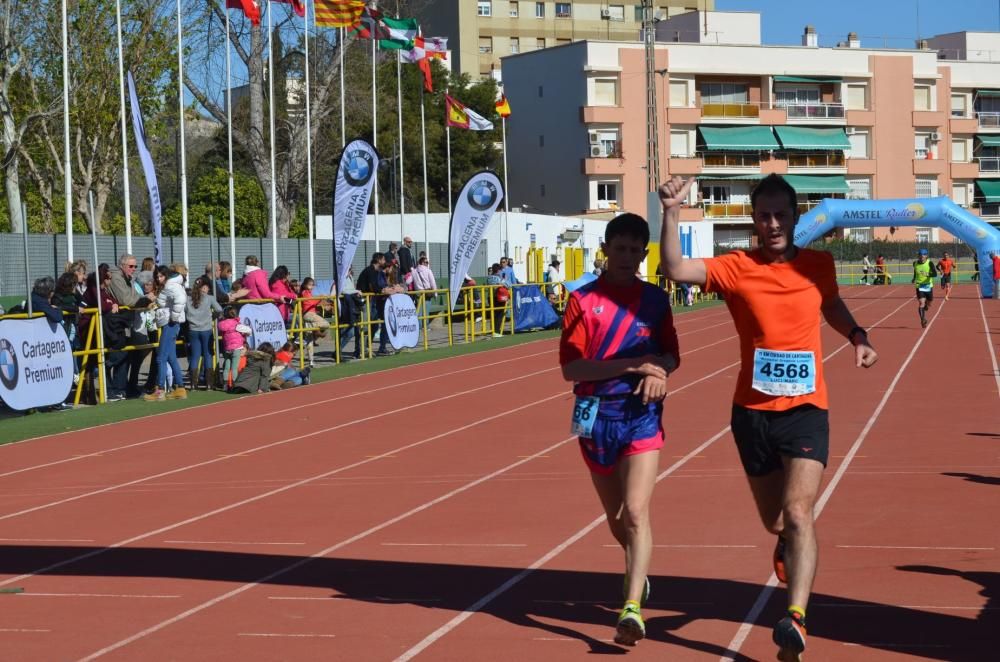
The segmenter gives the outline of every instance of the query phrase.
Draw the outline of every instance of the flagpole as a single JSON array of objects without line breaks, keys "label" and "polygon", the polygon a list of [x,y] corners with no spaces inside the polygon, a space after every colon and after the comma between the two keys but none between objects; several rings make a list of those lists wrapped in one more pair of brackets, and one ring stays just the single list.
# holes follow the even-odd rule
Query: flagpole
[{"label": "flagpole", "polygon": [[231,91],[232,87],[231,72],[231,46],[230,19],[228,7],[225,11],[226,39],[226,91],[227,125],[228,169],[229,224],[230,246],[230,259],[234,264],[236,260],[235,202],[235,196],[233,162],[232,113],[232,104]]},{"label": "flagpole", "polygon": [[305,6],[306,13],[304,22],[305,64],[305,76],[306,84],[305,88],[306,129],[307,165],[307,204],[308,222],[310,275],[315,279],[316,272],[315,261],[313,199],[311,146],[311,125],[310,84],[309,51],[309,2]]},{"label": "flagpole", "polygon": [[177,0],[178,74],[178,100],[180,113],[179,124],[179,152],[180,162],[182,235],[183,255],[183,263],[189,267],[188,216],[185,141],[184,99],[183,56],[183,40],[181,0]]},{"label": "flagpole", "polygon": [[[372,88],[373,132],[373,140],[372,145],[377,149],[377,94],[376,69],[377,47],[377,35],[373,29],[371,36],[372,40]],[[379,193],[378,174],[377,170],[375,174],[374,197],[374,230],[375,252],[379,252]]]},{"label": "flagpole", "polygon": [[508,172],[506,142],[506,117],[501,117],[502,125],[503,164],[504,172],[504,233],[505,237],[504,244],[504,256],[510,256],[509,239],[509,205],[508,182]]},{"label": "flagpole", "polygon": [[65,215],[65,230],[67,241],[67,261],[72,262],[74,258],[72,206],[72,181],[70,139],[69,88],[68,22],[67,0],[62,0],[62,39],[63,71],[64,155],[63,165],[64,173]]},{"label": "flagpole", "polygon": [[121,7],[121,0],[116,0],[117,43],[118,49],[118,62],[120,89],[121,125],[122,154],[123,164],[123,190],[126,240],[126,253],[132,253],[132,233],[130,203],[130,194],[128,160],[124,73],[123,60]]},{"label": "flagpole", "polygon": [[401,50],[397,50],[397,108],[399,140],[399,183],[400,205],[399,209],[400,219],[400,231],[401,235],[406,234],[403,227],[404,223],[405,204],[404,191],[404,167],[402,109],[401,76]]},{"label": "flagpole", "polygon": [[272,15],[272,2],[268,0],[267,5],[268,46],[269,119],[270,141],[270,167],[271,171],[270,186],[270,211],[272,258],[272,271],[278,264],[277,246],[276,191],[275,121],[274,112],[275,101],[274,96],[274,74],[273,61],[274,57],[272,44],[273,40]]},{"label": "flagpole", "polygon": [[339,46],[340,68],[340,111],[342,147],[346,146],[346,128],[344,91],[345,87],[344,82],[344,51],[345,45],[344,41],[346,33],[345,28],[341,27],[339,30],[340,41],[338,45]]},{"label": "flagpole", "polygon": [[423,85],[421,87],[420,109],[421,123],[422,151],[423,175],[423,195],[424,239],[425,248],[429,260],[430,256],[430,245],[428,233],[428,193],[427,170],[426,136],[425,125],[424,92]]}]

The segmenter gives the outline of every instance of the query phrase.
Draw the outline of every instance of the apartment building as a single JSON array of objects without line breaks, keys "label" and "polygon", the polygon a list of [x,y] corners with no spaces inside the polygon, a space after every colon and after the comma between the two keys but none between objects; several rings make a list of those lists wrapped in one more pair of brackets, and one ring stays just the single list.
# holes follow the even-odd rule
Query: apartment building
[{"label": "apartment building", "polygon": [[[448,36],[455,70],[473,77],[500,76],[500,61],[503,56],[528,52],[581,40],[638,41],[642,19],[641,0],[567,0],[563,1],[509,0],[427,0],[418,15],[424,34]],[[696,9],[714,9],[714,0],[653,0],[654,14],[661,19]]]},{"label": "apartment building", "polygon": [[[837,48],[818,48],[814,29],[806,28],[802,46],[761,46],[758,13],[694,12],[658,25],[655,53],[659,161],[662,175],[698,176],[700,183],[682,220],[711,222],[716,243],[738,245],[750,240],[749,193],[754,183],[767,173],[781,173],[795,185],[803,213],[825,198],[900,198],[948,195],[958,204],[1000,223],[1000,33],[975,33],[975,51],[983,55],[972,60],[961,33],[908,50],[867,48],[852,34]],[[617,209],[645,212],[647,123],[644,49],[641,43],[590,40],[502,59],[506,94],[518,112],[507,121],[511,205],[552,213],[605,215]],[[949,240],[935,228],[876,228],[850,231],[860,239],[877,238]],[[685,41],[685,31],[669,27],[676,22],[704,26],[697,37]]]}]

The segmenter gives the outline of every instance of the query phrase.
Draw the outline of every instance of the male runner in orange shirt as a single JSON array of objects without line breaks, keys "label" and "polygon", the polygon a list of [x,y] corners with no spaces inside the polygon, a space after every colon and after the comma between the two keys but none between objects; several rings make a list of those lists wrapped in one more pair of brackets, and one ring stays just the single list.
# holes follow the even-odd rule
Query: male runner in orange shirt
[{"label": "male runner in orange shirt", "polygon": [[954,270],[955,264],[951,259],[948,252],[943,252],[943,258],[937,264],[937,270],[941,277],[941,285],[945,292],[945,300],[946,302],[949,298],[952,287],[952,271]]},{"label": "male runner in orange shirt", "polygon": [[760,181],[751,194],[752,216],[760,247],[749,252],[737,251],[712,259],[683,259],[678,234],[679,211],[694,181],[675,177],[659,188],[664,215],[661,239],[661,262],[668,279],[702,285],[706,290],[723,294],[740,338],[741,362],[732,411],[732,432],[764,527],[779,537],[775,552],[775,574],[788,583],[788,611],[772,631],[782,661],[798,661],[806,643],[805,612],[817,565],[817,550],[813,512],[828,454],[829,423],[820,329],[822,318],[854,345],[856,366],[868,368],[878,357],[839,295],[833,258],[829,253],[797,248],[791,239],[798,216],[796,192],[782,177],[773,174]]}]

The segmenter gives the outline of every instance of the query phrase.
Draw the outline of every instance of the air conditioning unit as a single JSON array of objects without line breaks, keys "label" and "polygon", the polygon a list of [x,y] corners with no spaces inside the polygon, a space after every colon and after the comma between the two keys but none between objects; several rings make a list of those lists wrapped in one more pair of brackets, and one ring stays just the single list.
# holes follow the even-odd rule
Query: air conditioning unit
[{"label": "air conditioning unit", "polygon": [[601,144],[597,144],[595,145],[591,145],[590,151],[590,155],[592,158],[603,157],[607,157],[607,152],[605,146]]},{"label": "air conditioning unit", "polygon": [[601,18],[606,19],[610,19],[611,15],[610,9],[604,8],[606,9],[601,9]]},{"label": "air conditioning unit", "polygon": [[588,131],[589,142],[591,145],[595,145],[600,144],[600,137],[598,131]]},{"label": "air conditioning unit", "polygon": [[932,142],[936,142],[940,141],[941,138],[939,133],[937,132],[932,132],[929,137],[929,138]]},{"label": "air conditioning unit", "polygon": [[856,127],[850,127],[846,128],[846,134],[849,135],[855,135],[860,133],[859,129]]}]

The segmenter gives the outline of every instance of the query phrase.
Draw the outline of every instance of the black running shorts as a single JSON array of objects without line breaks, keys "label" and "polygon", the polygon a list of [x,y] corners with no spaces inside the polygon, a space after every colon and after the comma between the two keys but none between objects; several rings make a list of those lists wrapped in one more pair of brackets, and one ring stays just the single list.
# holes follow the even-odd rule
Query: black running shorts
[{"label": "black running shorts", "polygon": [[933,289],[926,291],[921,291],[918,287],[915,291],[916,293],[916,297],[918,300],[922,299],[926,299],[929,304],[933,301]]},{"label": "black running shorts", "polygon": [[752,409],[733,404],[731,424],[736,445],[745,471],[749,476],[764,476],[783,467],[782,457],[813,459],[827,466],[829,442],[829,424],[828,411],[811,405],[804,405],[783,411],[769,411]]}]

